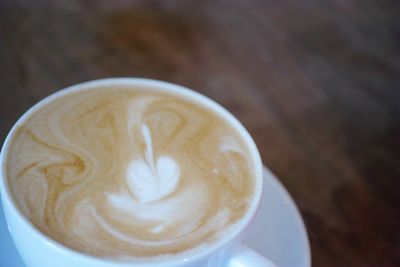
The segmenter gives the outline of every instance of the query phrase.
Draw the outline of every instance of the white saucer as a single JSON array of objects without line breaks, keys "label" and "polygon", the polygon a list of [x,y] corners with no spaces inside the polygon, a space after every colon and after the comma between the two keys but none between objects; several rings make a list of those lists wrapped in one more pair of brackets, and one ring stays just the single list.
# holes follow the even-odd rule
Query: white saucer
[{"label": "white saucer", "polygon": [[[279,267],[311,267],[310,247],[305,227],[299,212],[293,200],[285,189],[275,176],[270,171],[265,168],[264,173],[265,182],[264,189],[264,197],[258,214],[253,224],[249,229],[245,242],[249,246],[270,259]],[[20,258],[8,232],[5,221],[2,209],[0,209],[0,267],[25,267]]]},{"label": "white saucer", "polygon": [[311,252],[308,237],[304,223],[296,206],[293,200],[279,180],[264,166],[264,194],[261,206],[253,224],[249,229],[245,240],[245,244],[264,255],[272,261],[279,267],[311,267]]}]

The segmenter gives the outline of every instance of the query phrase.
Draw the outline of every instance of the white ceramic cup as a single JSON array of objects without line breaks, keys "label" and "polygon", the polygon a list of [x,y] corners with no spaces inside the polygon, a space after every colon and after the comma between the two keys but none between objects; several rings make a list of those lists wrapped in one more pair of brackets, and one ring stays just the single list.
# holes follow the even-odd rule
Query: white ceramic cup
[{"label": "white ceramic cup", "polygon": [[[110,78],[81,83],[59,91],[43,99],[28,110],[14,125],[8,135],[3,145],[0,156],[0,189],[3,208],[9,231],[22,258],[28,267],[125,267],[251,267],[274,267],[273,263],[256,252],[242,245],[241,241],[245,231],[254,219],[262,197],[263,181],[262,164],[260,156],[254,141],[244,127],[234,116],[221,106],[212,100],[196,92],[178,85],[155,80],[136,78]],[[7,181],[5,168],[7,156],[11,140],[19,126],[23,124],[29,116],[48,103],[72,92],[83,90],[91,90],[104,85],[140,86],[141,87],[158,88],[187,97],[217,112],[231,124],[241,135],[250,149],[255,165],[255,175],[256,187],[254,200],[251,204],[248,212],[241,223],[236,226],[234,230],[214,244],[188,256],[172,256],[165,260],[156,260],[123,262],[115,260],[100,258],[75,251],[57,242],[34,227],[18,208],[13,198]]]}]

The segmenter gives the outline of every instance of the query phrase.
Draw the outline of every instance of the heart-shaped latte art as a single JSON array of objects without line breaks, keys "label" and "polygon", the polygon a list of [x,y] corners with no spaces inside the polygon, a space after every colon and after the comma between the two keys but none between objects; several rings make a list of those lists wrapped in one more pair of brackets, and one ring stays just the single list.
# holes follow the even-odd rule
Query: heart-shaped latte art
[{"label": "heart-shaped latte art", "polygon": [[128,165],[126,173],[127,183],[130,190],[136,197],[140,203],[149,203],[160,199],[172,193],[176,188],[179,181],[180,173],[179,165],[177,163],[173,158],[165,156],[160,157],[154,162],[151,134],[146,124],[142,126],[142,131],[146,145],[146,150],[144,159],[140,160],[134,160]]},{"label": "heart-shaped latte art", "polygon": [[175,190],[179,180],[179,175],[180,173],[178,164],[171,158],[163,156],[163,157],[158,158],[154,171],[148,163],[142,160],[135,160],[130,163],[127,169],[127,183],[131,192],[134,194],[141,203],[148,203],[162,198],[170,194]]}]

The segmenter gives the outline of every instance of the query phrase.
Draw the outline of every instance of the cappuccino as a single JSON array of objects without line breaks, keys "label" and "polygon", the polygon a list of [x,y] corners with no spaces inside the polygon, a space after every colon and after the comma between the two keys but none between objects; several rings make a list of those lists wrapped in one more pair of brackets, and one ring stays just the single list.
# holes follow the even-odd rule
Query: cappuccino
[{"label": "cappuccino", "polygon": [[199,249],[218,241],[239,223],[247,213],[252,202],[256,185],[253,171],[254,167],[249,149],[239,131],[217,112],[185,96],[155,87],[117,85],[103,85],[65,93],[53,98],[29,115],[17,128],[10,144],[6,160],[6,176],[13,196],[18,207],[34,226],[51,238],[77,251],[101,257],[120,259],[144,259],[153,257],[178,254]]}]

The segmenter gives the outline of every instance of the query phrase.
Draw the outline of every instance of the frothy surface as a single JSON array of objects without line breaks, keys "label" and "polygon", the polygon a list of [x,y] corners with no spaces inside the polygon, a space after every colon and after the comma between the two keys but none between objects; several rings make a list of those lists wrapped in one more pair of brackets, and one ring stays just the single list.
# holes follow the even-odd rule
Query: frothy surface
[{"label": "frothy surface", "polygon": [[14,197],[19,207],[35,226],[56,240],[76,250],[99,256],[124,259],[149,257],[181,253],[214,242],[240,220],[248,210],[254,188],[254,181],[249,153],[242,139],[230,125],[212,111],[179,97],[162,92],[140,88],[112,87],[103,87],[97,89],[71,93],[55,100],[38,110],[18,129],[12,141],[6,163],[8,180]]}]

